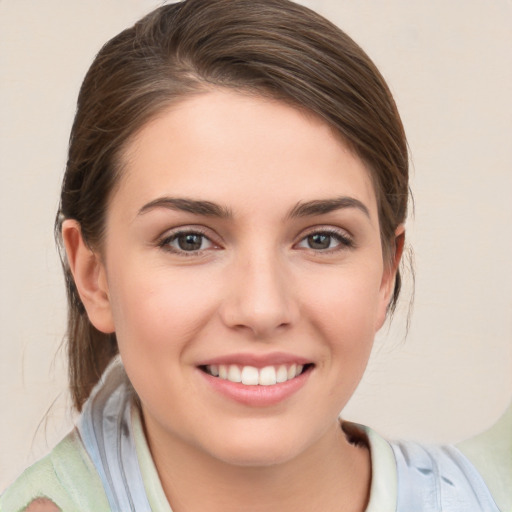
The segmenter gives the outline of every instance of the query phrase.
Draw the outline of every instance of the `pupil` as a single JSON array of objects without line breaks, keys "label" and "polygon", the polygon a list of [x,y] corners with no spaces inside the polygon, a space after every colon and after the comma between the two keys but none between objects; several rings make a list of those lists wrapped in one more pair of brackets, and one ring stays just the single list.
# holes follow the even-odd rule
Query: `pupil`
[{"label": "pupil", "polygon": [[200,249],[202,244],[202,235],[192,234],[187,234],[185,235],[180,235],[178,238],[178,244],[180,248],[185,251],[195,251]]},{"label": "pupil", "polygon": [[329,249],[331,239],[330,235],[322,234],[313,234],[308,237],[308,242],[310,247],[314,249]]}]

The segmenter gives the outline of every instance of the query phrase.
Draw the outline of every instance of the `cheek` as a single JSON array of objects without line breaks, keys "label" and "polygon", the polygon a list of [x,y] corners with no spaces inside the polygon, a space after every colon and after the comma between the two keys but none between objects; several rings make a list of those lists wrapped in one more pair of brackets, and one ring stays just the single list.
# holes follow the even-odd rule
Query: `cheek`
[{"label": "cheek", "polygon": [[361,268],[357,267],[332,269],[328,274],[318,275],[310,284],[302,283],[301,296],[309,298],[303,302],[304,309],[303,316],[308,319],[311,338],[317,340],[320,358],[319,363],[319,375],[323,381],[325,401],[317,401],[317,408],[328,407],[330,414],[338,415],[343,409],[359,384],[367,365],[373,345],[376,330],[375,326],[379,308],[380,273],[378,263],[371,267],[365,266]]},{"label": "cheek", "polygon": [[190,358],[189,351],[199,339],[197,335],[209,321],[215,308],[212,295],[205,294],[204,279],[191,273],[170,272],[168,268],[128,265],[117,268],[110,276],[110,294],[114,320],[119,349],[125,368],[134,387],[144,404],[156,413],[161,412],[162,406],[170,399],[178,402],[180,397],[190,394],[183,380],[175,376],[181,375]]},{"label": "cheek", "polygon": [[307,306],[308,310],[307,314],[317,329],[321,331],[331,350],[345,354],[358,352],[367,353],[371,347],[376,330],[376,324],[380,311],[380,288],[381,272],[378,264],[369,267],[355,268],[333,269],[330,273],[319,276],[314,280],[315,285],[304,285],[302,293],[308,296]]},{"label": "cheek", "polygon": [[112,274],[109,284],[111,301],[117,337],[121,352],[125,349],[144,353],[144,357],[159,357],[160,351],[169,351],[175,354],[208,320],[215,309],[213,293],[206,293],[203,276],[197,272],[173,272],[164,267],[146,267],[134,264],[126,266],[138,270],[130,273],[127,268],[117,268]]}]

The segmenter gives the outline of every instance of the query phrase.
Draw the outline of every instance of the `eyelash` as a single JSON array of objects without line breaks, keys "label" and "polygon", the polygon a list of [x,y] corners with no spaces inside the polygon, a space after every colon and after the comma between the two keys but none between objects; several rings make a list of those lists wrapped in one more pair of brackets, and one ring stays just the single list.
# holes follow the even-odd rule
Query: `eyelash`
[{"label": "eyelash", "polygon": [[318,254],[331,254],[335,252],[347,249],[351,249],[355,247],[354,239],[344,231],[331,228],[319,228],[311,231],[301,238],[299,244],[304,242],[307,243],[308,238],[317,235],[321,235],[326,236],[337,241],[338,245],[334,247],[329,247],[325,249],[314,249],[310,247],[304,247],[305,250],[308,250]]},{"label": "eyelash", "polygon": [[206,239],[214,248],[218,246],[203,232],[199,229],[195,228],[193,229],[183,229],[166,236],[158,242],[158,247],[164,250],[178,255],[187,257],[190,256],[197,256],[210,248],[187,251],[179,248],[175,248],[170,245],[173,241],[178,241],[181,236],[193,236],[202,237],[201,246]]},{"label": "eyelash", "polygon": [[[206,234],[199,229],[183,229],[166,236],[158,242],[158,247],[164,250],[184,257],[195,256],[199,255],[212,248],[220,248]],[[323,228],[311,231],[301,238],[297,244],[294,244],[295,247],[302,243],[307,243],[308,238],[318,235],[325,236],[338,242],[337,246],[323,249],[315,249],[311,247],[304,247],[303,249],[311,251],[315,253],[329,254],[346,249],[351,249],[355,247],[354,240],[347,233],[334,229]],[[202,237],[201,246],[206,239],[212,246],[204,249],[191,250],[189,251],[184,249],[172,247],[171,242],[178,241],[181,236],[193,236]]]}]

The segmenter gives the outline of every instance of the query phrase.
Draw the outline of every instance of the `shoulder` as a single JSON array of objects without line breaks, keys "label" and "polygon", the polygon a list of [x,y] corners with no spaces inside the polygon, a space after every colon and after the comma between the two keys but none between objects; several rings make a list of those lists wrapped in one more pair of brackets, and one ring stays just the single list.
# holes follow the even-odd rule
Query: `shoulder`
[{"label": "shoulder", "polygon": [[[509,427],[500,429],[499,440],[495,435],[490,438],[486,435],[486,442],[482,444],[482,439],[471,440],[464,447],[427,445],[415,442],[387,441],[370,428],[360,425],[350,424],[350,429],[357,429],[365,434],[370,448],[372,465],[372,479],[369,502],[366,512],[380,512],[384,511],[403,512],[465,512],[470,511],[487,512],[512,511],[511,501],[512,457],[512,440]],[[486,451],[485,445],[492,445],[491,449],[499,452],[501,464],[483,455],[488,465],[485,474],[482,470],[482,465],[478,465],[466,455],[470,446],[474,454]],[[342,426],[347,433],[347,422]],[[496,492],[500,485],[503,493]]]},{"label": "shoulder", "polygon": [[468,459],[454,446],[430,446],[412,442],[390,442],[396,459],[398,496],[398,511],[415,510],[422,510],[426,512],[448,511],[459,512],[470,510],[489,512],[500,512],[487,486],[478,471]]},{"label": "shoulder", "polygon": [[499,420],[488,430],[474,437],[459,443],[457,447],[471,462],[479,472],[493,495],[501,510],[512,511],[512,403]]},{"label": "shoulder", "polygon": [[74,430],[57,445],[51,453],[27,469],[0,497],[0,512],[17,512],[28,511],[52,512],[56,510],[90,511],[109,510],[108,502],[100,479],[93,464],[83,446],[78,432]]}]

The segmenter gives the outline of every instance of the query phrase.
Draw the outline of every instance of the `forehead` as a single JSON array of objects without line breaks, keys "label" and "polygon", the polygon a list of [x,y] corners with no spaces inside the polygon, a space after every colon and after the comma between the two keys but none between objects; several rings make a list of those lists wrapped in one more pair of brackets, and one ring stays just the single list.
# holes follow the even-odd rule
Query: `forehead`
[{"label": "forehead", "polygon": [[247,94],[219,89],[200,94],[186,99],[164,111],[144,126],[127,145],[122,157],[122,178],[115,197],[140,205],[164,194],[203,198],[234,207],[267,204],[284,206],[295,201],[330,198],[336,195],[347,195],[366,203],[372,217],[376,214],[376,202],[370,175],[365,165],[335,133],[329,125],[316,116],[275,100]]}]

